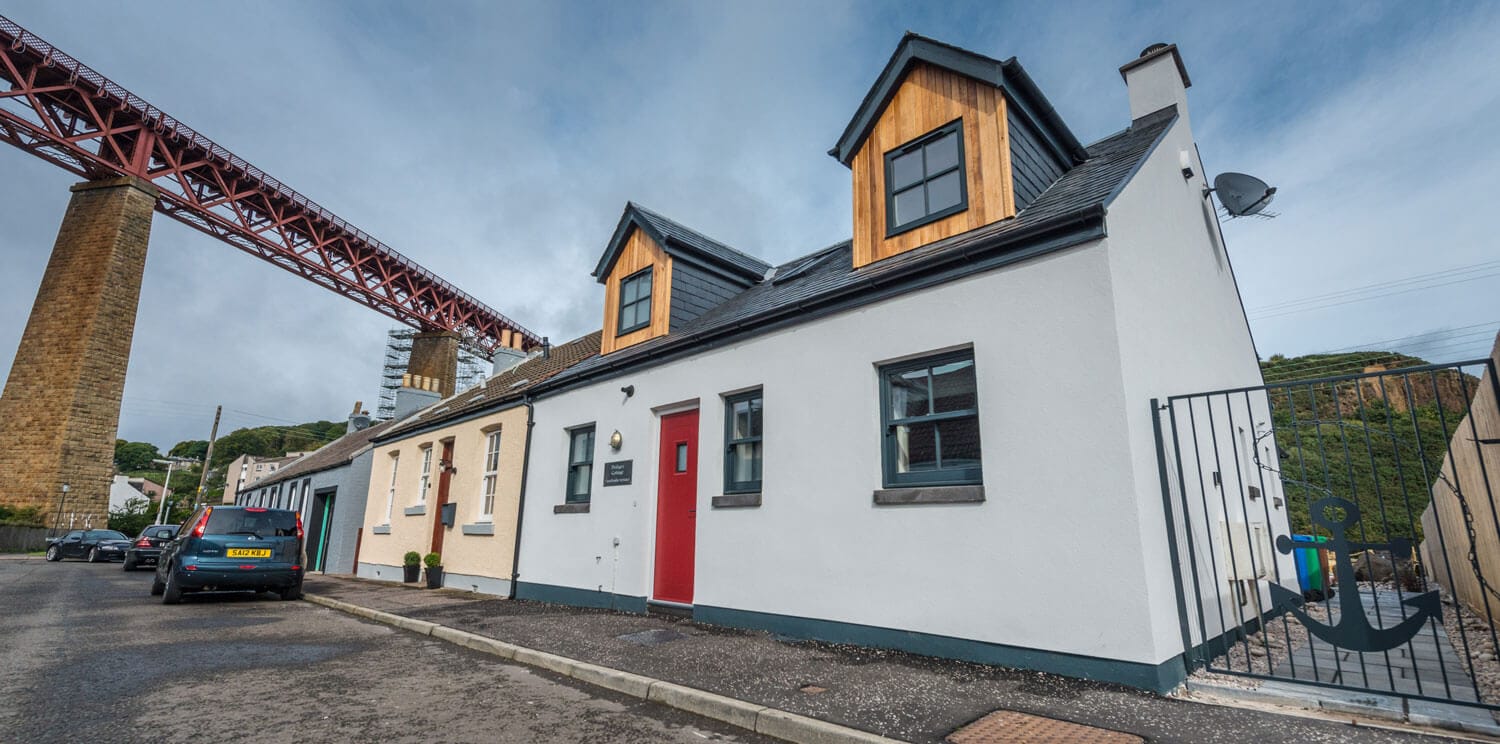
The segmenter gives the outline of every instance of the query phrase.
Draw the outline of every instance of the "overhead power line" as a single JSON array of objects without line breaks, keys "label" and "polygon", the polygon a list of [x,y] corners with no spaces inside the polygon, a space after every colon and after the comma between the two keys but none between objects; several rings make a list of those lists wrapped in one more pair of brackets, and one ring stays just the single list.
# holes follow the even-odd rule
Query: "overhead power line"
[{"label": "overhead power line", "polygon": [[1493,277],[1500,276],[1500,260],[1478,263],[1435,272],[1382,282],[1250,308],[1246,313],[1254,320],[1274,318],[1402,294],[1436,288]]}]

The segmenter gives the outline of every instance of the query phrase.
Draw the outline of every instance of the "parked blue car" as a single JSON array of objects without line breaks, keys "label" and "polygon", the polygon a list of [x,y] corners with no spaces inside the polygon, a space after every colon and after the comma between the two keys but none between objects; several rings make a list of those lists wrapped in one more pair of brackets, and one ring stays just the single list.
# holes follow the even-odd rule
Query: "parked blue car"
[{"label": "parked blue car", "polygon": [[301,598],[303,577],[303,527],[299,513],[289,510],[234,506],[205,506],[199,508],[182,526],[174,539],[162,547],[150,594],[161,596],[164,604],[177,604],[185,593],[204,591],[241,590],[277,593],[283,601]]}]

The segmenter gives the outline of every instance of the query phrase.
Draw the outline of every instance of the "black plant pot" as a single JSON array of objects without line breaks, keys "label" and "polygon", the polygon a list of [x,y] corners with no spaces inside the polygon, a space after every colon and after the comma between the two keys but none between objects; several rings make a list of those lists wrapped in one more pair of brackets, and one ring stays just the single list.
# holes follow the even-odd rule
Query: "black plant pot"
[{"label": "black plant pot", "polygon": [[443,569],[440,565],[436,567],[428,567],[426,570],[426,576],[427,588],[432,589],[443,588]]},{"label": "black plant pot", "polygon": [[416,583],[419,578],[421,568],[420,565],[404,565],[404,583]]}]

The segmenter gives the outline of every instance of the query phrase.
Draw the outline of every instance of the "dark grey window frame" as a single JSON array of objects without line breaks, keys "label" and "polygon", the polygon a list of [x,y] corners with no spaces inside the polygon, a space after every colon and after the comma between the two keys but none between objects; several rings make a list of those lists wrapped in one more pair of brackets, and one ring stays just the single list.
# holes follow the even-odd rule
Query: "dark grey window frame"
[{"label": "dark grey window frame", "polygon": [[[619,300],[617,311],[617,336],[624,335],[650,326],[651,322],[653,296],[655,287],[654,278],[654,265],[633,273],[621,279],[618,292]],[[651,285],[646,295],[629,303],[624,302],[626,285],[634,281],[638,281],[643,277],[648,278]],[[634,306],[645,302],[646,308],[645,320],[629,326],[624,326],[625,308],[627,304]]]},{"label": "dark grey window frame", "polygon": [[[982,485],[982,438],[979,447],[981,464],[974,467],[957,468],[901,473],[896,471],[896,428],[899,423],[911,425],[969,418],[980,419],[977,367],[972,349],[962,349],[880,366],[878,369],[882,434],[882,464],[884,489],[897,488],[954,485]],[[895,376],[915,370],[926,369],[965,360],[975,364],[975,407],[971,410],[954,411],[897,419],[892,418],[890,381]]]},{"label": "dark grey window frame", "polygon": [[[762,417],[764,409],[764,400],[763,389],[758,388],[724,397],[725,411],[724,431],[725,437],[724,468],[724,494],[759,493],[762,489],[763,478],[750,481],[736,481],[733,476],[734,453],[737,445],[745,443],[763,443],[763,421],[761,433],[753,436],[737,439],[733,435],[733,427],[734,407],[736,403],[757,399],[762,401]],[[764,466],[764,452],[762,448],[762,469]]]},{"label": "dark grey window frame", "polygon": [[[565,481],[565,504],[587,504],[591,502],[593,472],[594,450],[596,442],[595,435],[596,427],[593,423],[568,429],[567,474]],[[590,472],[586,490],[580,497],[573,493],[574,478],[576,469],[583,465],[588,465]],[[573,456],[576,438],[586,434],[589,438],[589,445],[587,449],[587,460],[574,461]]]},{"label": "dark grey window frame", "polygon": [[[884,154],[885,211],[887,226],[886,237],[889,238],[964,211],[968,208],[967,191],[967,175],[962,117],[942,126]],[[935,212],[929,212],[923,217],[898,225],[895,221],[895,203],[896,191],[892,188],[893,178],[893,161],[898,157],[922,148],[951,133],[957,135],[957,162],[955,166],[935,174],[926,174],[924,154],[924,174],[922,179],[902,189],[902,193],[914,188],[925,188],[929,182],[956,170],[959,175],[959,200],[957,204]]]}]

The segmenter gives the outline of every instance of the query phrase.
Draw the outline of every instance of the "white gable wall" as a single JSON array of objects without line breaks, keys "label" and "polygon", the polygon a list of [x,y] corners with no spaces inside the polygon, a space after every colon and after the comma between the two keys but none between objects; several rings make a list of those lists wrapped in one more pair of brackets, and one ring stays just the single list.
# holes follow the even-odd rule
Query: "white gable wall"
[{"label": "white gable wall", "polygon": [[[1139,486],[1125,411],[1147,404],[1127,396],[1122,380],[1109,256],[1102,241],[879,303],[537,401],[521,550],[520,581],[649,597],[653,549],[657,407],[694,400],[701,404],[695,604],[868,625],[1146,663],[1160,662],[1143,552],[1140,523],[1159,519],[1159,494],[1150,517],[1138,518]],[[875,507],[871,495],[882,486],[877,363],[972,344],[976,360],[986,503]],[[722,493],[723,395],[759,385],[765,389],[764,504],[756,508],[712,509],[710,498]],[[566,426],[597,422],[593,501],[588,514],[554,514],[550,507],[563,501],[567,445]],[[605,461],[634,459],[633,485],[600,487]],[[625,441],[620,453],[611,453],[606,441],[617,428]],[[625,399],[623,385],[635,385],[635,396]],[[1167,631],[1179,628],[1173,612]]]},{"label": "white gable wall", "polygon": [[[1141,561],[1146,579],[1140,590],[1149,597],[1154,620],[1151,626],[1157,662],[1183,651],[1162,503],[1149,399],[1262,384],[1260,369],[1227,255],[1218,237],[1212,203],[1203,200],[1204,176],[1187,122],[1179,119],[1109,208],[1107,250],[1114,289],[1113,294],[1129,429],[1129,446],[1134,467],[1134,492],[1139,504],[1141,553],[1130,558]],[[1241,486],[1256,484],[1266,489],[1267,501],[1280,494],[1279,482],[1261,478],[1248,463],[1237,474],[1232,463],[1223,462],[1224,489],[1231,512],[1244,503]],[[1252,396],[1247,409],[1235,410],[1235,429],[1270,421],[1261,397]],[[1237,437],[1220,409],[1216,421],[1219,440],[1227,452],[1229,437]],[[1181,173],[1180,152],[1187,151],[1195,174],[1186,180]],[[1212,458],[1206,421],[1198,421],[1205,457]],[[1210,500],[1209,524],[1217,526],[1222,508]],[[1285,534],[1285,511],[1272,512],[1272,522],[1283,525],[1276,534]],[[1290,556],[1280,556],[1292,579],[1295,587],[1295,571]],[[1200,532],[1206,523],[1202,511],[1190,515]],[[1191,458],[1191,443],[1184,442],[1184,460]],[[1201,642],[1192,616],[1193,642]],[[1210,557],[1199,555],[1200,564],[1209,564]],[[1190,483],[1189,495],[1202,496]],[[1264,517],[1251,514],[1251,520],[1265,522]],[[1211,574],[1203,573],[1204,581],[1212,584]]]}]

